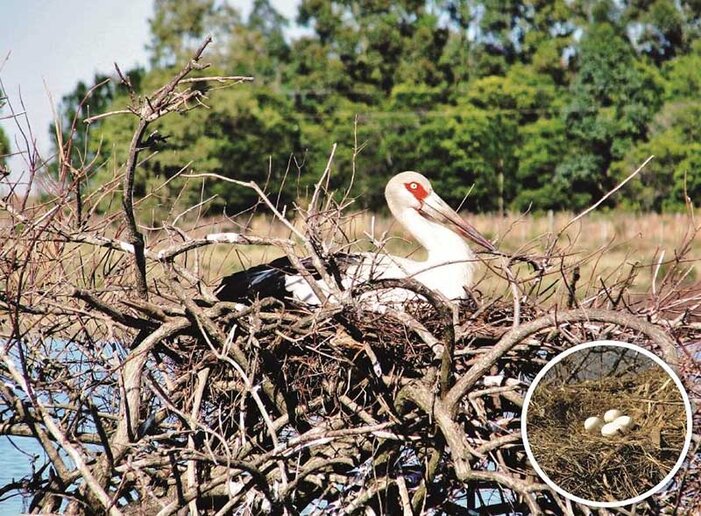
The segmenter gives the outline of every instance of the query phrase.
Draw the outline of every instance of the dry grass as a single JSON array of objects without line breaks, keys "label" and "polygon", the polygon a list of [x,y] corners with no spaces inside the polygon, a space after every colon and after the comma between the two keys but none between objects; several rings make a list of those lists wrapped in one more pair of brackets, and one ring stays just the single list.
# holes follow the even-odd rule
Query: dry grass
[{"label": "dry grass", "polygon": [[[503,217],[492,215],[464,215],[489,239],[495,241],[499,249],[509,253],[539,255],[556,239],[558,251],[567,256],[561,263],[552,264],[553,280],[559,284],[550,301],[561,302],[567,291],[563,284],[569,281],[575,265],[579,265],[581,277],[577,298],[583,300],[600,289],[602,281],[608,285],[630,278],[627,292],[633,295],[649,293],[655,280],[659,281],[673,262],[679,248],[692,224],[686,214],[633,214],[625,212],[610,212],[602,214],[593,214],[579,221],[558,236],[558,232],[574,217],[571,213],[531,215],[509,214]],[[364,212],[346,215],[341,231],[332,236],[339,248],[361,251],[376,249],[376,244],[382,242],[388,253],[422,259],[425,255],[423,249],[389,216]],[[203,280],[215,285],[220,277],[242,269],[277,258],[283,254],[279,247],[260,245],[235,246],[217,245],[198,251]],[[178,225],[192,237],[202,236],[208,233],[234,231],[251,235],[271,237],[290,237],[290,231],[267,214],[250,217],[231,219],[220,217],[198,218],[195,222],[185,219]],[[507,295],[508,284],[483,263],[478,273],[475,289],[489,298]],[[682,285],[693,286],[701,277],[701,238],[692,241]],[[148,247],[156,248],[173,244],[173,234],[163,232],[159,224],[152,224],[153,231],[147,232]],[[104,262],[106,251],[85,245],[84,253],[76,250],[81,263],[88,255],[94,260]],[[520,278],[529,278],[533,271],[524,265],[515,267]],[[303,228],[303,221],[299,219],[297,227]],[[0,220],[0,227],[10,222]]]},{"label": "dry grass", "polygon": [[[661,281],[691,225],[686,214],[651,214],[638,215],[622,212],[589,215],[573,225],[557,238],[557,247],[566,257],[563,262],[552,264],[553,280],[560,284],[550,302],[561,302],[567,291],[563,283],[569,281],[575,264],[580,266],[582,288],[577,291],[577,298],[583,300],[600,289],[602,281],[608,285],[631,277],[628,293],[641,295],[650,291],[654,281]],[[569,213],[558,213],[550,216],[510,214],[504,217],[488,215],[465,215],[489,239],[495,240],[499,249],[511,253],[541,255],[558,233],[574,216]],[[333,238],[341,248],[350,241],[352,250],[370,250],[374,242],[386,240],[385,249],[390,253],[422,259],[424,252],[399,225],[387,216],[377,216],[367,213],[357,213],[346,217],[342,230]],[[281,249],[268,246],[233,247],[221,245],[208,248],[202,252],[203,277],[215,284],[220,276],[282,256]],[[281,224],[265,216],[257,216],[246,220],[214,218],[201,220],[191,233],[195,235],[221,231],[235,231],[262,236],[287,237],[290,232]],[[475,288],[489,298],[506,294],[509,285],[482,264]],[[681,283],[692,286],[701,276],[698,260],[701,255],[701,240],[695,239],[689,254],[688,273]],[[524,265],[515,267],[522,279],[531,276],[533,271]]]}]

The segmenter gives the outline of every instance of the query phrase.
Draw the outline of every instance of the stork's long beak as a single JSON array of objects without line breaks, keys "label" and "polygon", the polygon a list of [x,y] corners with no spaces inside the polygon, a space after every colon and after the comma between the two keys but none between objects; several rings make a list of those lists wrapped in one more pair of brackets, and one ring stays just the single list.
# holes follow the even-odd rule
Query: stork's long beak
[{"label": "stork's long beak", "polygon": [[423,200],[422,206],[418,211],[428,218],[444,225],[451,225],[455,227],[461,235],[491,251],[496,251],[495,246],[488,240],[475,228],[461,217],[444,201],[433,191]]}]

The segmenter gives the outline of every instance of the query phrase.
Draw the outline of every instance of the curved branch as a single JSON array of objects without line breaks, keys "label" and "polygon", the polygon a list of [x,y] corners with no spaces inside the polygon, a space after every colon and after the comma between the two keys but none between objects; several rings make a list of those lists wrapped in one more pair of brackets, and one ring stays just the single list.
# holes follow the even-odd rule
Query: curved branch
[{"label": "curved branch", "polygon": [[411,402],[428,415],[434,418],[449,448],[456,474],[460,478],[467,475],[471,470],[470,461],[472,457],[480,458],[485,456],[476,450],[468,443],[465,433],[451,416],[451,413],[444,401],[434,396],[427,387],[415,382],[403,388],[397,396],[396,407],[399,413],[404,411],[407,402]]},{"label": "curved branch", "polygon": [[644,334],[654,341],[662,351],[667,362],[674,368],[677,363],[677,352],[674,342],[658,327],[648,322],[629,314],[602,309],[576,309],[547,315],[523,324],[507,332],[491,350],[480,357],[476,362],[466,373],[462,375],[447,395],[445,399],[450,411],[454,412],[461,399],[503,355],[520,342],[536,333],[548,328],[564,323],[583,322],[591,321],[616,324],[636,330]]}]

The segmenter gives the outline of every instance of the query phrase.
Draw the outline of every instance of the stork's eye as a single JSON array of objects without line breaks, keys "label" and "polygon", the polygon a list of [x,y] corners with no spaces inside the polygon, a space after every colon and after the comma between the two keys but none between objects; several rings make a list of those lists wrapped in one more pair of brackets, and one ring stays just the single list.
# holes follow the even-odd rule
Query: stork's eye
[{"label": "stork's eye", "polygon": [[428,191],[424,187],[424,186],[416,181],[404,183],[406,189],[417,199],[421,201],[428,196]]}]

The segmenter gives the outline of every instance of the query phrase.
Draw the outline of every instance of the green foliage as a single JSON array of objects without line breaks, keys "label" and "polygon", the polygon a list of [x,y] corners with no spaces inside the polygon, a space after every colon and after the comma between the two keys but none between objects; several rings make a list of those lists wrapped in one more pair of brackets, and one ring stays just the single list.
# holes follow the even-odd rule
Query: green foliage
[{"label": "green foliage", "polygon": [[0,126],[0,166],[5,165],[7,160],[7,157],[10,153],[10,145],[9,140],[7,136],[4,132]]},{"label": "green foliage", "polygon": [[565,126],[564,122],[558,118],[540,118],[536,122],[520,127],[521,144],[515,153],[519,164],[516,174],[516,182],[518,186],[513,204],[514,208],[522,211],[530,208],[534,210],[544,210],[549,208],[566,206],[568,193],[571,189],[568,183],[555,173],[562,156],[566,153],[567,145]]},{"label": "green foliage", "polygon": [[[0,170],[2,170],[4,164],[5,165],[7,160],[7,156],[10,152],[10,145],[9,140],[7,136],[3,130],[0,126]],[[4,105],[4,93],[0,88],[0,114]]]},{"label": "green foliage", "polygon": [[701,102],[697,100],[666,103],[656,117],[651,127],[651,138],[630,150],[623,160],[613,166],[612,171],[618,178],[622,178],[637,168],[637,164],[651,155],[656,155],[654,159],[627,188],[624,200],[625,205],[640,210],[671,211],[683,209],[687,195],[693,200],[701,197],[701,129],[697,123],[701,114]]},{"label": "green foliage", "polygon": [[210,34],[222,43],[233,27],[240,23],[238,12],[225,3],[214,0],[154,0],[154,14],[149,23],[152,35],[152,39],[148,47],[151,52],[151,62],[154,67],[170,67],[189,58],[194,50],[199,46],[205,35]]},{"label": "green foliage", "polygon": [[[211,91],[207,99],[212,109],[197,109],[181,115],[166,116],[153,126],[165,139],[157,148],[158,152],[149,158],[138,170],[136,180],[137,192],[141,195],[148,193],[155,195],[151,203],[159,202],[168,209],[176,197],[185,204],[193,204],[199,201],[200,185],[191,182],[184,196],[179,193],[187,180],[181,179],[172,180],[167,187],[154,194],[153,188],[165,180],[176,177],[189,162],[191,171],[215,173],[244,181],[255,180],[262,186],[267,185],[268,190],[276,194],[281,188],[291,154],[300,150],[300,131],[289,99],[264,87],[244,86]],[[102,148],[109,153],[109,158],[121,163],[125,162],[131,133],[135,123],[134,117],[121,116],[108,119],[104,124],[102,134]],[[209,181],[213,186],[206,195],[218,195],[212,206],[222,207],[227,204],[234,209],[250,207],[256,199],[252,191],[230,183]],[[98,184],[107,180],[111,170],[106,167],[93,181]],[[289,195],[280,200],[288,203],[291,199]],[[123,96],[119,101],[128,102]]]},{"label": "green foliage", "polygon": [[[165,117],[155,127],[163,138],[155,153],[137,169],[137,192],[150,193],[167,178],[175,178],[155,193],[149,205],[169,209],[177,197],[184,205],[217,194],[212,206],[232,212],[249,208],[255,199],[248,190],[220,181],[202,182],[175,177],[190,162],[193,172],[211,172],[264,185],[284,204],[305,196],[324,168],[332,145],[337,142],[331,185],[344,191],[352,181],[359,207],[383,208],[383,185],[390,176],[406,168],[425,172],[448,202],[457,205],[467,196],[465,207],[470,210],[529,209],[583,209],[603,195],[653,153],[658,156],[625,191],[607,201],[634,209],[675,210],[683,207],[685,191],[692,199],[700,194],[698,118],[701,86],[701,20],[697,3],[672,0],[639,2],[548,0],[470,1],[301,0],[296,22],[304,28],[303,35],[291,39],[286,31],[291,24],[266,0],[254,0],[250,16],[244,21],[236,10],[217,0],[157,0],[151,20],[151,70],[131,73],[137,94],[149,93],[172,77],[173,66],[186,60],[205,34],[214,33],[216,43],[207,56],[214,66],[206,73],[255,75],[256,83],[206,91],[208,108]],[[88,186],[94,188],[112,176],[124,162],[135,120],[127,115],[105,119],[72,135],[81,158],[98,158],[88,177]],[[65,131],[76,113],[81,116],[127,107],[130,98],[114,82],[95,91],[79,111],[75,108],[89,87],[81,83],[63,102],[62,126]]]},{"label": "green foliage", "polygon": [[417,117],[412,127],[397,127],[393,132],[388,130],[382,144],[382,152],[393,155],[392,163],[395,170],[410,170],[416,168],[415,163],[422,163],[422,168],[433,181],[436,189],[450,204],[459,204],[469,193],[468,208],[486,211],[497,208],[496,191],[496,175],[494,169],[495,162],[499,159],[493,133],[498,127],[498,120],[487,112],[466,104],[458,106],[444,108],[434,116]]},{"label": "green foliage", "polygon": [[622,158],[633,143],[646,137],[647,125],[660,104],[662,95],[662,85],[658,76],[652,68],[636,61],[632,47],[621,35],[619,30],[609,23],[605,22],[592,26],[583,40],[578,58],[579,70],[572,83],[570,102],[563,111],[568,138],[573,145],[556,171],[556,181],[568,185],[570,192],[566,207],[580,209],[594,201],[615,185],[609,171],[612,162]]},{"label": "green foliage", "polygon": [[666,89],[666,99],[689,98],[698,98],[701,87],[701,40],[699,40],[691,53],[679,57],[667,63],[663,70],[667,78]]}]

